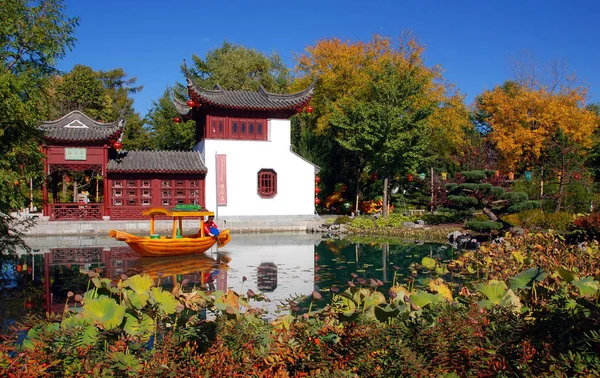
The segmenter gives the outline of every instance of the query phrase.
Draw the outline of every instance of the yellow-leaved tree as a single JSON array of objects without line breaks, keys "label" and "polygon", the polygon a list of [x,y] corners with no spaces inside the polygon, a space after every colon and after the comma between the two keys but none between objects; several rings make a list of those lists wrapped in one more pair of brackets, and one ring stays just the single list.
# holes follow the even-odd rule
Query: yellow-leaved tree
[{"label": "yellow-leaved tree", "polygon": [[564,198],[564,187],[575,174],[571,174],[576,164],[581,165],[582,159],[592,145],[592,135],[599,123],[599,118],[595,113],[586,108],[586,101],[588,97],[588,88],[582,84],[577,84],[576,77],[559,74],[559,70],[555,70],[553,75],[545,83],[531,75],[517,75],[517,81],[509,81],[491,90],[486,90],[476,99],[475,110],[479,119],[488,129],[487,137],[495,146],[505,169],[513,171],[537,168],[540,173],[540,195],[544,197],[544,180],[551,175],[557,178],[558,190],[555,196],[558,211]]},{"label": "yellow-leaved tree", "polygon": [[[292,92],[303,89],[317,78],[315,97],[310,101],[314,111],[307,121],[305,116],[300,125],[305,131],[331,139],[336,137],[330,134],[331,122],[335,114],[343,113],[348,109],[354,108],[357,101],[368,101],[372,95],[371,86],[375,77],[382,74],[388,65],[396,67],[397,72],[404,72],[406,76],[424,83],[420,89],[423,95],[412,97],[420,99],[412,105],[415,109],[431,103],[436,104],[427,120],[425,135],[429,141],[427,151],[438,161],[446,162],[456,157],[464,150],[463,145],[467,142],[466,131],[471,125],[468,111],[464,103],[464,97],[449,83],[443,80],[440,66],[427,67],[423,60],[424,47],[408,32],[395,39],[376,35],[368,42],[343,41],[336,38],[322,40],[306,48],[305,53],[297,56],[296,72],[298,76],[292,86]],[[352,169],[357,204],[360,196],[360,181],[366,177],[366,170],[385,169],[369,165],[362,155],[345,152],[341,155],[346,162],[354,161]],[[329,170],[333,175],[343,171],[348,167],[344,166]],[[330,161],[335,152],[330,150],[327,153]],[[323,167],[326,162],[318,162],[326,172],[328,167]],[[428,153],[424,152],[423,161]]]}]

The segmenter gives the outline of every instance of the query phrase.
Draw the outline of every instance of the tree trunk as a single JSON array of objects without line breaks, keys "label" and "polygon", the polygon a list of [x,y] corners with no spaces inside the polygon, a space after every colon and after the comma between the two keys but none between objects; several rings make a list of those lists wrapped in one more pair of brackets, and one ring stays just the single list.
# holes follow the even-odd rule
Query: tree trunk
[{"label": "tree trunk", "polygon": [[565,181],[564,174],[564,170],[563,170],[559,181],[559,185],[558,196],[556,202],[555,212],[559,212],[561,209],[562,202],[564,193],[564,179]]},{"label": "tree trunk", "polygon": [[542,166],[540,176],[540,198],[543,199],[544,193],[544,169]]},{"label": "tree trunk", "polygon": [[383,181],[384,182],[383,193],[383,197],[382,216],[385,218],[387,218],[389,214],[388,207],[388,198],[389,182],[389,178],[386,176]]},{"label": "tree trunk", "polygon": [[359,210],[360,190],[360,179],[362,175],[362,169],[358,169],[357,171],[356,180],[356,189],[355,208],[355,215],[359,215]]},{"label": "tree trunk", "polygon": [[430,210],[433,214],[434,210],[434,174],[433,167],[430,168],[431,180],[431,199]]},{"label": "tree trunk", "polygon": [[498,221],[498,217],[491,211],[492,210],[484,206],[483,210],[482,210],[485,215],[488,216],[489,219],[493,221]]}]

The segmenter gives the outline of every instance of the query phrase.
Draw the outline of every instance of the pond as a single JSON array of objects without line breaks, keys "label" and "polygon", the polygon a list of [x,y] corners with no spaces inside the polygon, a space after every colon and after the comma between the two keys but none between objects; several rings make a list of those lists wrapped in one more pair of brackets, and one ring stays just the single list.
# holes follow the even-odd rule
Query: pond
[{"label": "pond", "polygon": [[383,243],[379,242],[355,243],[345,239],[323,239],[319,234],[293,233],[251,234],[234,234],[231,242],[221,249],[214,248],[202,255],[171,258],[141,258],[124,243],[111,238],[91,237],[51,237],[26,239],[34,252],[30,254],[21,254],[17,261],[4,261],[0,273],[1,305],[0,319],[4,325],[7,318],[11,321],[30,312],[42,314],[48,309],[62,314],[69,293],[81,294],[88,289],[88,276],[84,273],[90,270],[99,272],[103,277],[118,278],[138,273],[149,274],[168,291],[176,282],[184,285],[185,289],[224,290],[230,289],[240,293],[250,290],[264,293],[271,301],[265,304],[268,313],[274,313],[280,304],[298,296],[310,297],[314,290],[323,295],[322,305],[329,302],[332,287],[344,290],[352,280],[378,280],[388,287],[395,281],[410,283],[415,279],[410,265],[421,262],[424,255],[445,260],[451,258],[456,251],[446,244],[403,242]]}]

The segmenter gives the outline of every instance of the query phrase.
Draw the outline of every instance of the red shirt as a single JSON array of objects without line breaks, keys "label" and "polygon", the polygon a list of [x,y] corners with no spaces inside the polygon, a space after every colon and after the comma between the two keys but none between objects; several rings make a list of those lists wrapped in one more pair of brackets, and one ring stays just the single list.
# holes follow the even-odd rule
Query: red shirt
[{"label": "red shirt", "polygon": [[211,227],[216,228],[218,228],[215,222],[211,220],[206,220],[208,221],[204,222],[204,232],[205,236],[210,236],[211,233],[210,230]]}]

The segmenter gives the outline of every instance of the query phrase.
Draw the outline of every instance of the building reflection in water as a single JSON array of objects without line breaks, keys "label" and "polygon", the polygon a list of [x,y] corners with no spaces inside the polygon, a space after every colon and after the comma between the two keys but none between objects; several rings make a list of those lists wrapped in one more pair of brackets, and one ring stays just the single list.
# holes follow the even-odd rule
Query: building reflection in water
[{"label": "building reflection in water", "polygon": [[273,292],[277,287],[277,265],[272,262],[264,262],[259,265],[257,269],[257,287],[260,291],[265,292]]},{"label": "building reflection in water", "polygon": [[274,310],[277,304],[299,295],[310,295],[314,289],[314,260],[315,246],[320,240],[300,234],[251,234],[237,235],[223,250],[214,250],[200,255],[165,258],[142,258],[123,243],[104,238],[77,237],[47,238],[30,238],[29,243],[37,257],[37,274],[43,277],[47,309],[62,314],[68,291],[82,295],[88,288],[88,277],[80,272],[90,270],[99,272],[102,277],[119,279],[122,275],[149,274],[166,290],[170,290],[175,283],[184,283],[189,289],[245,291],[251,289],[257,292],[264,292],[272,302],[265,305],[268,312]]}]

